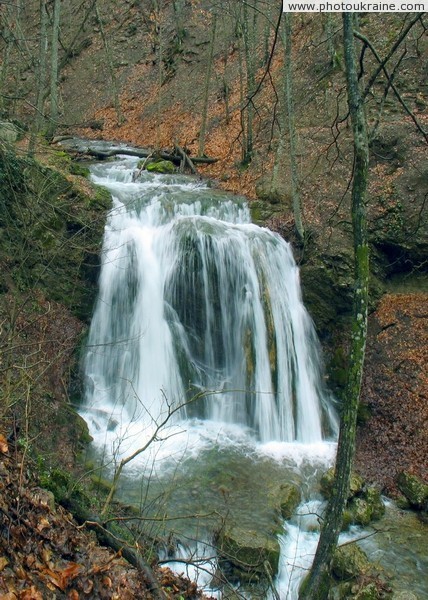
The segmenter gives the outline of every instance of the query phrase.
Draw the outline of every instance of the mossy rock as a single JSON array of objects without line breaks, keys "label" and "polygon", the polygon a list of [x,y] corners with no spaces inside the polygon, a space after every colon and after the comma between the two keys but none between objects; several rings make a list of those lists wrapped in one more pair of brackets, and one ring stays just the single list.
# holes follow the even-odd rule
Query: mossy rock
[{"label": "mossy rock", "polygon": [[297,507],[301,501],[301,494],[300,490],[295,484],[285,483],[280,485],[278,493],[279,508],[282,518],[286,520],[292,517]]},{"label": "mossy rock", "polygon": [[279,214],[283,211],[283,207],[278,204],[273,205],[267,201],[259,200],[252,200],[249,206],[252,220],[254,223],[260,226],[266,226],[267,221],[269,221],[275,214]]},{"label": "mossy rock", "polygon": [[112,199],[110,191],[106,188],[102,186],[97,186],[95,190],[95,194],[93,199],[90,201],[93,206],[108,210],[111,207]]},{"label": "mossy rock", "polygon": [[239,579],[245,577],[245,574],[253,574],[263,577],[266,575],[266,566],[268,564],[272,577],[275,577],[278,571],[280,548],[278,540],[274,537],[252,530],[248,530],[241,527],[233,527],[218,534],[216,541],[220,558],[220,562],[228,566],[227,570]]},{"label": "mossy rock", "polygon": [[341,580],[355,579],[361,575],[363,575],[370,570],[370,563],[365,553],[355,544],[348,544],[337,548],[333,556],[331,569],[334,576]]},{"label": "mossy rock", "polygon": [[353,593],[351,597],[355,600],[379,600],[381,597],[380,592],[377,587],[375,583],[371,582],[363,587],[355,593]]},{"label": "mossy rock", "polygon": [[403,471],[398,475],[397,484],[400,490],[408,500],[412,507],[426,510],[428,506],[428,485],[423,482],[419,477]]},{"label": "mossy rock", "polygon": [[[334,479],[334,468],[330,468],[321,478],[320,483],[321,492],[326,498],[330,497],[333,491]],[[351,476],[350,487],[349,491],[348,498],[349,499],[353,497],[362,491],[364,485],[364,481],[361,476],[356,473],[352,473]]]},{"label": "mossy rock", "polygon": [[7,143],[14,143],[18,137],[18,133],[16,128],[14,124],[10,122],[0,122],[0,140]]},{"label": "mossy rock", "polygon": [[391,597],[390,600],[418,600],[418,597],[413,592],[409,591],[405,590],[407,591],[394,591]]},{"label": "mossy rock", "polygon": [[293,203],[292,202],[292,192],[290,180],[283,181],[279,181],[274,185],[272,181],[272,176],[270,173],[267,175],[262,177],[257,181],[255,189],[257,199],[266,204],[267,203],[273,205],[282,204],[282,210],[292,210]]},{"label": "mossy rock", "polygon": [[70,164],[69,169],[70,173],[77,176],[85,177],[85,178],[89,177],[90,172],[89,168],[78,163],[72,161]]},{"label": "mossy rock", "polygon": [[356,497],[351,499],[349,503],[348,508],[352,516],[352,523],[363,526],[367,525],[371,522],[372,518],[372,510],[370,504],[364,499],[360,497]]},{"label": "mossy rock", "polygon": [[376,488],[371,486],[364,491],[364,498],[371,508],[372,512],[371,520],[378,520],[384,515],[385,511],[385,505],[382,499],[380,491]]},{"label": "mossy rock", "polygon": [[355,496],[351,498],[347,505],[347,510],[351,516],[351,522],[354,524],[364,526],[368,525],[369,523],[382,517],[385,511],[385,507],[379,491],[375,488],[369,487],[359,496]]},{"label": "mossy rock", "polygon": [[160,160],[153,162],[149,162],[146,166],[147,171],[152,172],[163,174],[168,174],[175,173],[176,169],[174,164],[170,161],[166,160]]}]

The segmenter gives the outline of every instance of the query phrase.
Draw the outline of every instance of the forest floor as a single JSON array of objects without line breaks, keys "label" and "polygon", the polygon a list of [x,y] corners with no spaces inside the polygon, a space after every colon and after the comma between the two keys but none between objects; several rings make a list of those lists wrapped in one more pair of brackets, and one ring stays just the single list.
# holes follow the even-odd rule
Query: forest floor
[{"label": "forest floor", "polygon": [[[94,531],[90,531],[83,525],[79,525],[68,511],[56,504],[51,493],[40,487],[32,475],[31,460],[22,449],[18,449],[0,433],[0,600],[43,600],[60,599],[77,600],[87,598],[118,600],[160,598],[150,590],[150,586],[141,573],[117,553],[99,544]],[[172,600],[193,600],[206,598],[197,588],[196,584],[181,576],[172,573],[169,569],[153,566],[154,573],[160,584],[164,599]]]}]

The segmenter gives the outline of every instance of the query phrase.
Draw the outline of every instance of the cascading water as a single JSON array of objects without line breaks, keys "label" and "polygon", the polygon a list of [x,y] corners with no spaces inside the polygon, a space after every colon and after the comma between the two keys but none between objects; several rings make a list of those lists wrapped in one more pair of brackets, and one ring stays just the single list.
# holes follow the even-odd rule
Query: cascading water
[{"label": "cascading water", "polygon": [[[93,180],[111,190],[114,200],[105,231],[99,298],[91,326],[85,368],[87,383],[86,405],[113,414],[120,410],[121,419],[138,420],[148,424],[161,420],[167,409],[174,413],[175,421],[193,417],[249,427],[260,441],[280,440],[284,441],[317,442],[323,438],[323,426],[331,432],[332,423],[320,375],[318,346],[311,321],[301,302],[298,271],[289,245],[276,234],[252,224],[246,204],[188,179],[147,174],[133,182],[135,161],[125,161],[93,168]],[[207,390],[216,392],[193,404],[194,390]]]},{"label": "cascading water", "polygon": [[[119,458],[138,454],[122,477],[121,495],[144,514],[146,523],[157,523],[169,515],[160,534],[177,539],[174,554],[164,554],[170,565],[208,588],[209,594],[221,598],[224,593],[213,590],[219,568],[212,532],[228,523],[263,533],[279,529],[268,500],[282,482],[295,483],[302,492],[302,502],[278,538],[281,551],[275,594],[238,589],[241,597],[297,599],[299,586],[312,559],[318,539],[316,514],[323,508],[314,483],[334,459],[335,444],[324,439],[334,436],[337,424],[321,379],[317,338],[300,298],[299,275],[288,244],[272,232],[251,224],[246,202],[211,189],[193,179],[179,176],[161,176],[145,173],[134,182],[137,160],[124,158],[114,163],[93,166],[92,180],[110,190],[114,200],[105,231],[99,296],[89,335],[85,361],[86,393],[82,411],[108,474]],[[382,551],[370,537],[366,548],[374,558],[392,546],[388,526]],[[415,568],[412,562],[401,569],[409,574]],[[415,570],[424,572],[423,561]]]},{"label": "cascading water", "polygon": [[[260,531],[272,530],[272,511],[264,496],[272,483],[290,479],[306,490],[305,501],[311,496],[309,481],[318,467],[324,470],[331,462],[335,445],[322,440],[336,431],[335,417],[322,381],[318,344],[311,321],[301,301],[298,271],[289,245],[275,233],[252,224],[246,200],[228,195],[187,177],[137,174],[135,159],[124,158],[114,163],[93,166],[92,180],[112,192],[113,202],[105,230],[98,299],[90,330],[85,360],[86,394],[82,413],[88,423],[96,447],[103,450],[104,463],[138,452],[138,458],[129,465],[133,475],[122,485],[127,502],[133,495],[146,500],[138,505],[145,511],[161,497],[161,514],[207,513],[209,508],[219,514],[228,513],[235,521],[252,528],[255,513]],[[195,541],[188,553],[201,553],[200,549],[210,547],[214,524],[198,523],[194,530]],[[296,590],[298,576],[281,568],[279,587]],[[136,481],[148,473],[145,491],[135,491]],[[313,547],[313,535],[307,535],[308,542],[303,551]],[[164,490],[169,475],[172,492]],[[286,558],[289,546],[281,541]],[[188,537],[190,524],[186,523],[185,533]],[[184,551],[180,545],[176,558]]]}]

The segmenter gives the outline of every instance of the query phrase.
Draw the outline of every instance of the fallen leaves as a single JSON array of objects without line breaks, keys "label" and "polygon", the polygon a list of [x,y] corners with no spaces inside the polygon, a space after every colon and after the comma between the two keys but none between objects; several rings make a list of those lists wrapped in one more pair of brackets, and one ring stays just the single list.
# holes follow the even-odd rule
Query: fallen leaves
[{"label": "fallen leaves", "polygon": [[[73,600],[132,600],[136,598],[149,600],[153,597],[142,575],[123,559],[121,552],[114,552],[98,545],[93,534],[74,524],[69,514],[62,507],[54,505],[47,491],[39,487],[30,479],[29,468],[21,469],[23,458],[15,447],[12,455],[5,455],[0,462],[0,553],[0,600],[43,600],[49,598]],[[161,585],[168,587],[167,598],[193,600],[203,597],[197,588],[196,584],[165,569],[160,569],[158,574]]]},{"label": "fallen leaves", "polygon": [[376,312],[371,316],[362,396],[362,402],[369,407],[371,415],[368,421],[359,428],[357,451],[357,468],[368,479],[380,483],[386,493],[392,494],[396,492],[395,476],[402,470],[410,470],[424,479],[428,479],[428,467],[426,460],[428,451],[428,294],[388,294],[383,297]]},{"label": "fallen leaves", "polygon": [[0,434],[0,454],[8,454],[8,446],[7,441],[4,435]]}]

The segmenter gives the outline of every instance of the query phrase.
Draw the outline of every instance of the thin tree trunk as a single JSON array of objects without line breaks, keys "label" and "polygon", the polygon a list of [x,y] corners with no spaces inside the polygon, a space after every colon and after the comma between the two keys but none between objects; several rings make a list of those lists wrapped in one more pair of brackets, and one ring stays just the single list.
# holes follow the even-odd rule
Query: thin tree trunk
[{"label": "thin tree trunk", "polygon": [[61,0],[55,0],[54,7],[51,46],[51,65],[50,88],[50,120],[47,133],[48,139],[52,139],[56,131],[58,120],[58,64],[59,29],[61,6]]},{"label": "thin tree trunk", "polygon": [[352,186],[352,217],[354,244],[354,262],[355,278],[351,349],[344,405],[342,409],[333,494],[328,504],[319,542],[312,569],[300,592],[299,600],[326,600],[329,588],[329,568],[341,528],[343,514],[348,494],[352,466],[355,449],[356,421],[361,387],[367,330],[367,316],[369,265],[366,214],[366,201],[369,153],[366,121],[363,102],[358,83],[353,34],[353,22],[352,13],[343,13],[344,35],[344,49],[349,107],[351,118],[354,142],[354,174]]},{"label": "thin tree trunk", "polygon": [[102,20],[99,11],[97,2],[95,2],[94,8],[102,39],[107,60],[112,85],[113,99],[117,117],[117,124],[120,125],[125,121],[121,108],[119,94],[119,90],[116,75],[115,75],[113,59],[111,49],[107,38],[105,32]]},{"label": "thin tree trunk", "polygon": [[285,48],[285,86],[287,109],[288,125],[290,149],[291,185],[292,194],[293,212],[297,234],[302,241],[304,237],[304,229],[302,219],[302,214],[300,197],[299,180],[297,162],[297,139],[295,123],[295,117],[293,87],[292,60],[291,52],[292,48],[292,30],[291,13],[285,11],[284,15],[285,23],[285,38],[284,42]]},{"label": "thin tree trunk", "polygon": [[34,119],[29,142],[28,152],[31,157],[34,153],[37,135],[39,134],[43,126],[44,120],[43,107],[44,109],[44,94],[46,81],[47,59],[47,48],[48,44],[47,35],[47,21],[46,0],[40,0],[40,6],[39,10],[40,14],[40,30],[39,53],[38,70],[38,81],[36,103],[36,114]]},{"label": "thin tree trunk", "polygon": [[5,100],[3,96],[8,73],[10,56],[13,45],[14,39],[10,26],[10,7],[6,6],[5,8],[6,16],[3,32],[3,37],[5,41],[5,46],[3,52],[3,60],[0,69],[0,115],[1,117],[5,116]]},{"label": "thin tree trunk", "polygon": [[247,94],[248,100],[246,110],[246,120],[247,124],[246,131],[246,145],[244,148],[243,162],[247,164],[251,163],[253,152],[253,128],[254,108],[252,98],[255,88],[255,33],[257,12],[254,11],[253,19],[249,18],[247,2],[245,2],[243,8],[243,32],[245,56],[247,76]]},{"label": "thin tree trunk", "polygon": [[202,113],[202,118],[199,141],[198,157],[203,157],[204,153],[206,130],[208,110],[209,96],[210,82],[213,62],[217,20],[217,16],[214,12],[213,17],[212,28],[208,63],[207,67],[204,94],[204,99]]},{"label": "thin tree trunk", "polygon": [[241,109],[240,114],[241,125],[242,135],[242,160],[244,160],[246,150],[247,146],[247,139],[246,124],[244,116],[244,103],[245,99],[244,88],[244,71],[243,67],[242,44],[242,36],[239,37],[238,44],[238,58],[239,80],[240,104]]},{"label": "thin tree trunk", "polygon": [[326,13],[324,19],[325,17],[324,27],[326,39],[327,47],[327,51],[329,62],[329,66],[333,68],[335,61],[335,57],[334,34],[334,13]]}]

